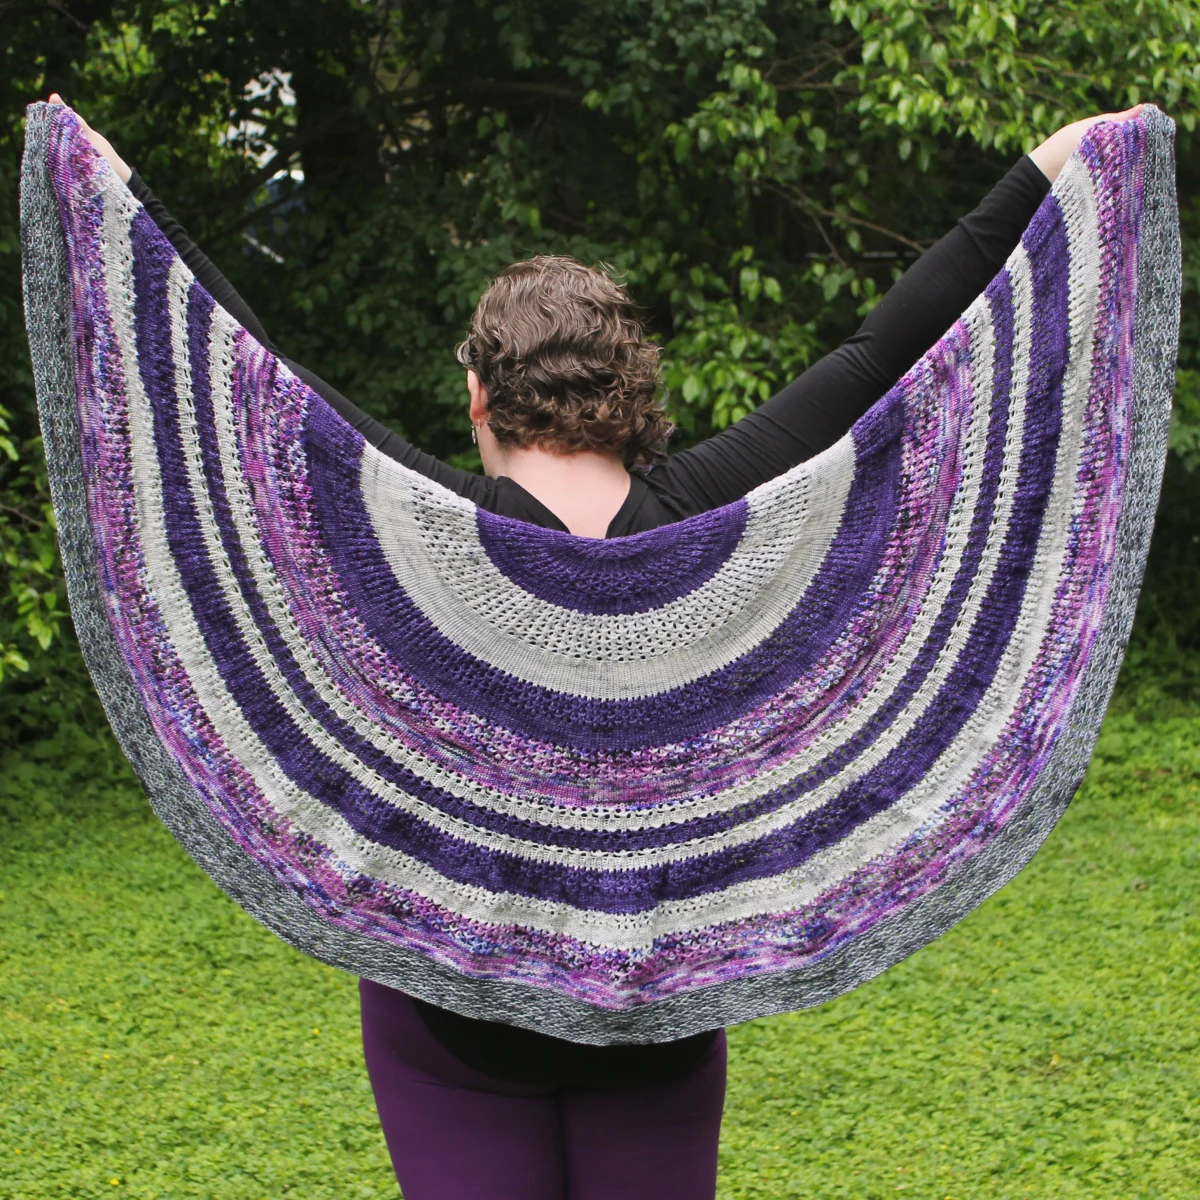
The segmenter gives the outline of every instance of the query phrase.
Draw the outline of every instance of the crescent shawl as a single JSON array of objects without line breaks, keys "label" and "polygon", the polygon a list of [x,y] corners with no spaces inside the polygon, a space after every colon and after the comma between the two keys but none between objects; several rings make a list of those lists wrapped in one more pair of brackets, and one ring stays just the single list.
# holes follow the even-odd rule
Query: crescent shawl
[{"label": "crescent shawl", "polygon": [[222,889],[288,942],[321,959],[456,1011],[596,1044],[664,1040],[834,998],[926,944],[1015,875],[1045,838],[1081,781],[1129,634],[1164,463],[1178,327],[1180,263],[1170,120],[1150,107],[1134,122],[1096,125],[1063,171],[1005,268],[936,345],[835,446],[729,506],[628,539],[585,540],[490,514],[380,454],[213,302],[87,140],[69,108],[30,107],[22,187],[27,323],[71,605],[83,650],[112,724],[162,820]]}]

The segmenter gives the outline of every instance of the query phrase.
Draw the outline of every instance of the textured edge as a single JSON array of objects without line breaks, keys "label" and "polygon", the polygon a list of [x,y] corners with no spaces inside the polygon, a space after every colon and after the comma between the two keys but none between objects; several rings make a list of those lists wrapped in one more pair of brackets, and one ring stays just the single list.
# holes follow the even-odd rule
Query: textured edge
[{"label": "textured edge", "polygon": [[1150,539],[1165,457],[1178,330],[1181,252],[1173,184],[1172,121],[1147,107],[1143,225],[1135,322],[1134,427],[1126,508],[1121,517],[1112,583],[1100,630],[1073,704],[1034,793],[1015,817],[977,857],[961,883],[938,889],[822,959],[798,968],[721,983],[620,1013],[519,983],[468,977],[411,951],[332,925],[233,843],[154,733],[109,623],[91,541],[76,401],[65,237],[46,157],[55,117],[52,107],[38,103],[27,109],[26,149],[20,184],[26,318],[39,408],[70,603],[81,648],[114,732],[146,790],[155,812],[192,858],[233,900],[289,944],[328,963],[465,1015],[497,1020],[580,1042],[599,1044],[664,1041],[776,1013],[811,1007],[837,997],[923,947],[976,908],[1023,867],[1053,829],[1083,778],[1129,637]]}]

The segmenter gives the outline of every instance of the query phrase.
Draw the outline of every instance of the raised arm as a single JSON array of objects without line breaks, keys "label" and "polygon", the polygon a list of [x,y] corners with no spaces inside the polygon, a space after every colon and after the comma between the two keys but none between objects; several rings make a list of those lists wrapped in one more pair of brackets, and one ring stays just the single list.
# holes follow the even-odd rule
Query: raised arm
[{"label": "raised arm", "polygon": [[[135,170],[129,167],[104,137],[80,120],[88,139],[107,160],[121,180],[125,182],[192,273],[217,303],[290,369],[328,402],[374,446],[411,469],[488,508],[495,481],[455,468],[420,450],[389,428],[367,414],[312,371],[284,355],[273,343],[259,320],[244,299],[193,241]],[[51,97],[51,103],[63,103],[57,94]]]},{"label": "raised arm", "polygon": [[1017,162],[975,210],[915,262],[864,321],[857,332],[758,409],[696,447],[676,455],[653,470],[648,481],[669,509],[681,517],[727,504],[837,442],[872,404],[879,400],[945,331],[986,287],[1013,250],[1058,173],[1088,127],[1101,119],[1129,119],[1138,109],[1088,119],[1064,128]]},{"label": "raised arm", "polygon": [[976,208],[913,264],[847,340],[776,394],[772,399],[725,430],[655,468],[653,486],[683,515],[728,504],[837,442],[872,404],[881,398],[982,292],[1016,245],[1051,184],[1029,157],[1023,157]]},{"label": "raised arm", "polygon": [[366,413],[315,373],[283,354],[271,341],[260,321],[243,298],[193,241],[135,171],[131,171],[128,183],[130,189],[200,283],[221,307],[325,400],[372,445],[409,468],[476,502],[487,506],[487,493],[493,482],[479,475],[453,467],[414,446],[394,431]]}]

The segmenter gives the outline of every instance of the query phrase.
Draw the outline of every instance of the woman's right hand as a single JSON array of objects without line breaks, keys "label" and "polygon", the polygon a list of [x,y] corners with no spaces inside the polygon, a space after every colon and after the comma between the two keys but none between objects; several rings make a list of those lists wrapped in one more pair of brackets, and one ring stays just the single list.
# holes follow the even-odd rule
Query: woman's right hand
[{"label": "woman's right hand", "polygon": [[[89,141],[108,162],[123,183],[127,183],[131,175],[131,169],[117,153],[108,140],[91,128],[77,112],[83,132]],[[58,93],[53,93],[48,100],[51,105],[63,105],[64,101]]]},{"label": "woman's right hand", "polygon": [[1052,183],[1053,183],[1087,131],[1094,125],[1103,121],[1123,122],[1138,117],[1144,106],[1140,104],[1122,112],[1103,114],[1077,121],[1058,130],[1028,155]]}]

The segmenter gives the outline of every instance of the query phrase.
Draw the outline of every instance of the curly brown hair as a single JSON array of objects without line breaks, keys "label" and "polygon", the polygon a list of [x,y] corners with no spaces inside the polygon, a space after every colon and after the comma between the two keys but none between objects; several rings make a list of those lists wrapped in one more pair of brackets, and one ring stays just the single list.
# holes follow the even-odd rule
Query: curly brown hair
[{"label": "curly brown hair", "polygon": [[586,449],[617,452],[633,465],[646,466],[664,457],[673,426],[664,413],[659,347],[647,341],[635,308],[622,287],[609,274],[564,256],[539,256],[501,270],[479,301],[466,340],[457,348],[458,361],[475,371],[488,395],[488,424],[500,445],[524,446],[537,444],[564,453]]}]

